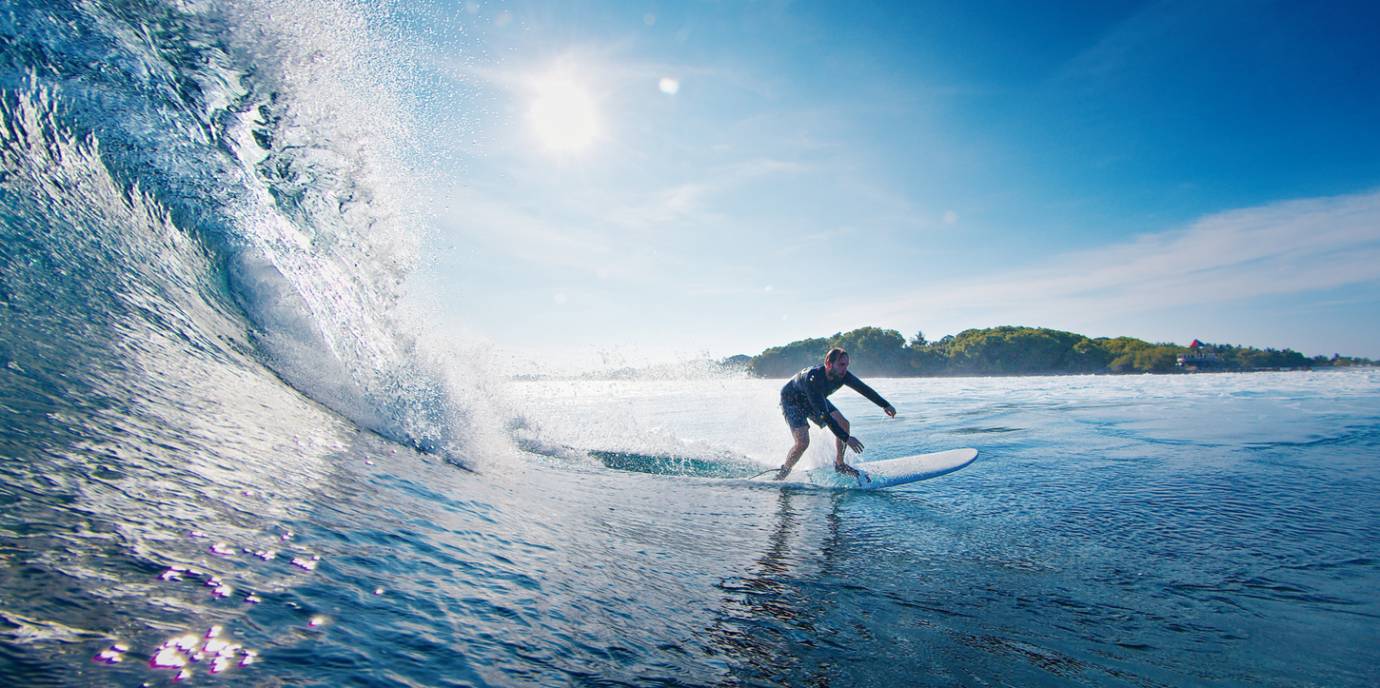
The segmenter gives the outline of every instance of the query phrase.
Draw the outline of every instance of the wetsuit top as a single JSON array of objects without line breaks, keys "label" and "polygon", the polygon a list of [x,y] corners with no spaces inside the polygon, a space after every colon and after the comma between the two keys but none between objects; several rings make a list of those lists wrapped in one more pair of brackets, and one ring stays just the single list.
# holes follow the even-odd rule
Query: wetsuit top
[{"label": "wetsuit top", "polygon": [[794,403],[808,410],[811,418],[816,419],[817,424],[827,425],[837,437],[846,441],[849,435],[837,422],[828,411],[829,405],[826,398],[841,387],[846,385],[882,408],[889,406],[888,402],[875,391],[850,372],[839,380],[829,380],[823,364],[799,372],[783,386],[781,394],[784,402]]}]

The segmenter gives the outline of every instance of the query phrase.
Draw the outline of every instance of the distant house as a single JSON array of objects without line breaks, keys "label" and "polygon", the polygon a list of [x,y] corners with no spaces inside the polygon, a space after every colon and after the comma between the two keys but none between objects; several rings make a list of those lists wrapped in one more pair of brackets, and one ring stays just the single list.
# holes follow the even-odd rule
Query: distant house
[{"label": "distant house", "polygon": [[1207,351],[1204,344],[1195,338],[1189,346],[1189,351],[1177,356],[1177,366],[1183,370],[1192,371],[1221,365],[1223,361],[1219,353]]}]

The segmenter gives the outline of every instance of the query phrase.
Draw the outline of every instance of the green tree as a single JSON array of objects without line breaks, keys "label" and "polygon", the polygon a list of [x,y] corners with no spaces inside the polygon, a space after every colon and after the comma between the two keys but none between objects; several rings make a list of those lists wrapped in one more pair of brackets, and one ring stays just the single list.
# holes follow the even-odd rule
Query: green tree
[{"label": "green tree", "polygon": [[831,346],[841,347],[849,352],[850,368],[859,375],[885,376],[905,375],[911,373],[910,351],[906,346],[906,341],[899,331],[871,327],[864,327],[845,333],[836,334],[830,341]]},{"label": "green tree", "polygon": [[771,347],[751,359],[747,366],[753,375],[770,378],[786,377],[794,374],[803,368],[814,365],[822,361],[824,355],[830,347],[829,340],[822,338],[812,338],[798,341],[779,347]]},{"label": "green tree", "polygon": [[[1001,375],[1067,373],[1169,373],[1179,370],[1177,359],[1191,350],[1171,343],[1153,343],[1130,337],[1092,339],[1076,333],[1037,327],[1003,326],[983,329],[971,329],[930,342],[919,330],[908,343],[898,331],[868,326],[826,338],[801,340],[782,347],[773,347],[748,361],[749,371],[764,377],[784,377],[808,366],[817,365],[830,346],[841,346],[850,351],[853,367],[860,375]],[[1370,359],[1337,356],[1308,358],[1293,350],[1261,349],[1223,344],[1202,344],[1197,353],[1214,355],[1198,366],[1222,370],[1324,367],[1328,366],[1375,365]]]}]

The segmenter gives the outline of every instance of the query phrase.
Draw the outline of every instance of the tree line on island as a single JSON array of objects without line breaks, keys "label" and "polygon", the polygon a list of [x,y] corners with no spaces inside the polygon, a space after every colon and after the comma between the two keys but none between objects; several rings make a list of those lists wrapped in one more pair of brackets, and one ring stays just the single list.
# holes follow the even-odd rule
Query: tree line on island
[{"label": "tree line on island", "polygon": [[756,356],[738,355],[722,361],[727,366],[742,367],[755,376],[770,378],[787,377],[808,366],[817,365],[828,350],[837,345],[850,352],[851,369],[861,376],[906,377],[931,376],[1004,376],[1008,375],[1174,373],[1195,370],[1237,371],[1324,368],[1375,364],[1374,360],[1336,355],[1309,357],[1293,350],[1201,343],[1191,347],[1167,343],[1152,343],[1130,337],[1092,338],[1075,333],[1037,327],[1003,326],[968,330],[931,342],[920,332],[908,340],[897,330],[866,327],[825,337],[806,339],[767,349]]}]

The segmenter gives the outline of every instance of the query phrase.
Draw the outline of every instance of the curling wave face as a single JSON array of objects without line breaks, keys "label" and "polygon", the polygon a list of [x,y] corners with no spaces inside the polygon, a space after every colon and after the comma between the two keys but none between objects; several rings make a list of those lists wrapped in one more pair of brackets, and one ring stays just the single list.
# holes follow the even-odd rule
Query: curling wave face
[{"label": "curling wave face", "polygon": [[[77,350],[122,360],[117,341],[166,341],[164,368],[177,371],[205,352],[265,366],[297,390],[367,428],[426,450],[463,455],[467,411],[393,314],[416,253],[415,216],[393,191],[407,172],[400,161],[407,138],[405,109],[394,95],[404,71],[394,48],[384,60],[383,22],[357,8],[321,2],[67,4],[18,0],[0,11],[0,98],[3,133],[0,203],[3,212],[6,361],[17,364],[27,341],[49,341],[58,349],[41,357],[79,379],[96,374]],[[157,375],[130,383],[155,388]]]}]

